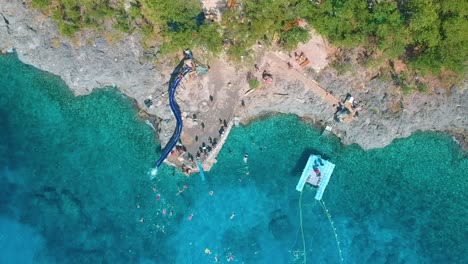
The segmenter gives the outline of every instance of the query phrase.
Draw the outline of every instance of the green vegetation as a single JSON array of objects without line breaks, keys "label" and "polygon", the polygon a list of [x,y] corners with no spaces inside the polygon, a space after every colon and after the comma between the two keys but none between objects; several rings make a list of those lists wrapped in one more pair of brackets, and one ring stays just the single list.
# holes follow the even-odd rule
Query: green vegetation
[{"label": "green vegetation", "polygon": [[377,49],[383,52],[388,59],[400,58],[409,64],[413,70],[423,73],[430,73],[439,74],[441,70],[452,70],[459,73],[466,71],[466,62],[468,58],[468,50],[466,46],[468,42],[468,32],[464,29],[468,28],[468,2],[455,0],[425,0],[397,1],[327,0],[314,7],[310,13],[303,13],[305,18],[309,21],[318,32],[328,37],[332,41],[343,46],[364,46],[370,50]]},{"label": "green vegetation", "polygon": [[[119,31],[130,33],[138,32],[145,36],[144,40],[160,46],[160,52],[164,54],[171,53],[189,47],[198,47],[216,54],[220,53],[224,48],[232,60],[239,61],[250,54],[252,46],[259,41],[264,45],[278,44],[288,50],[294,49],[299,42],[306,42],[309,38],[308,28],[295,24],[297,20],[305,21],[334,44],[346,47],[354,47],[359,46],[365,48],[371,56],[370,61],[374,59],[381,61],[399,59],[406,63],[414,74],[424,75],[429,73],[439,75],[448,70],[461,74],[466,72],[468,57],[468,30],[468,2],[456,0],[390,0],[386,1],[372,0],[322,0],[321,4],[307,0],[238,0],[236,8],[225,10],[221,23],[212,22],[204,18],[200,0],[65,0],[32,0],[32,6],[49,12],[56,21],[61,32],[66,36],[70,36],[83,29],[108,30],[110,26]],[[346,65],[335,65],[342,69]],[[373,64],[366,60],[367,65]]]},{"label": "green vegetation", "polygon": [[300,42],[304,43],[308,41],[310,37],[309,35],[309,31],[301,27],[295,27],[290,30],[286,32],[281,35],[281,42],[283,45],[287,50],[291,50],[295,49]]},{"label": "green vegetation", "polygon": [[163,37],[164,41],[160,51],[164,53],[174,52],[189,47],[200,47],[209,50],[214,53],[221,52],[222,42],[220,31],[220,25],[208,23],[204,19],[204,15],[202,11],[202,6],[200,1],[173,0],[169,1],[165,0],[142,0],[142,14],[151,24],[157,28],[157,33]]},{"label": "green vegetation", "polygon": [[249,85],[249,86],[251,89],[255,89],[259,87],[260,86],[260,82],[255,78],[253,78],[248,81]]},{"label": "green vegetation", "polygon": [[32,0],[33,7],[34,6],[45,8],[47,3],[54,6],[51,10],[52,16],[57,23],[61,33],[67,36],[71,36],[82,28],[100,28],[108,18],[119,16],[119,7],[110,7],[110,2],[106,0],[85,0],[81,1],[69,0],[62,0],[55,2],[43,0]]},{"label": "green vegetation", "polygon": [[140,32],[147,39],[162,39],[161,53],[168,53],[195,46],[208,50],[215,54],[220,52],[222,48],[221,28],[220,24],[209,24],[203,18],[201,2],[197,1],[173,0],[169,1],[163,0],[137,0],[131,1],[117,0],[113,1],[107,0],[32,0],[32,6],[51,13],[53,18],[56,22],[61,33],[66,36],[71,37],[78,31],[88,28],[100,31],[107,30],[112,27],[119,31],[127,33]]},{"label": "green vegetation", "polygon": [[51,0],[33,0],[32,3],[33,7],[36,8],[42,9],[43,8],[47,8],[49,5]]},{"label": "green vegetation", "polygon": [[332,67],[339,73],[337,74],[343,75],[351,71],[352,71],[352,67],[353,65],[349,62],[345,62],[340,60],[336,60],[331,63],[331,67]]}]

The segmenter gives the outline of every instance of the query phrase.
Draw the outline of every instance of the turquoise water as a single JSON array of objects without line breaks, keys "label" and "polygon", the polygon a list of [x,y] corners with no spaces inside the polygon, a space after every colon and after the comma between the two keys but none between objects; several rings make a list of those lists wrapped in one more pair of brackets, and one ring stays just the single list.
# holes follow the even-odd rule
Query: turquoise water
[{"label": "turquoise water", "polygon": [[[154,181],[150,181],[148,171],[160,151],[150,127],[135,117],[136,111],[131,102],[116,89],[99,90],[88,96],[74,97],[60,79],[20,63],[15,56],[0,56],[0,253],[0,263],[215,263],[217,257],[219,263],[302,263],[302,238],[299,226],[300,195],[294,188],[310,153],[320,154],[337,165],[323,199],[336,229],[336,237],[322,206],[313,199],[315,192],[307,187],[301,202],[307,263],[340,263],[337,241],[345,263],[468,263],[464,249],[468,248],[467,214],[468,161],[467,156],[449,136],[433,133],[417,133],[406,139],[397,140],[388,147],[365,152],[357,146],[342,146],[336,138],[320,136],[320,132],[301,122],[295,116],[278,116],[233,129],[216,165],[203,182],[197,174],[188,178],[175,169],[163,165]],[[247,166],[242,159],[247,151],[250,157]]]}]

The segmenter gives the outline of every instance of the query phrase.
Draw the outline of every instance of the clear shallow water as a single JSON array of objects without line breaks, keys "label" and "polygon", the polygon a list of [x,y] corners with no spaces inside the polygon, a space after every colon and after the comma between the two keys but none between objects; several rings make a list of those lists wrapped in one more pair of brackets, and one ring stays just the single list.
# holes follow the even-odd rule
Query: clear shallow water
[{"label": "clear shallow water", "polygon": [[[84,97],[74,97],[57,78],[20,63],[14,56],[0,56],[0,247],[2,263],[98,263],[104,261],[112,263],[215,263],[215,255],[221,263],[227,263],[228,256],[233,255],[233,261],[240,263],[301,263],[302,257],[293,253],[303,248],[299,232],[299,193],[294,189],[309,153],[319,153],[338,165],[323,198],[335,224],[345,263],[468,263],[464,250],[468,247],[466,195],[468,159],[450,137],[433,133],[417,133],[409,138],[396,141],[386,148],[365,152],[356,146],[342,147],[336,138],[320,136],[319,132],[291,116],[278,116],[233,130],[215,166],[202,183],[198,175],[187,178],[173,168],[163,167],[154,181],[150,181],[147,171],[158,154],[158,146],[149,126],[137,119],[131,103],[116,90],[103,90]],[[334,232],[320,205],[313,199],[314,191],[307,188],[303,195],[302,207],[308,263],[340,263]],[[241,159],[245,152],[249,153],[248,168]],[[207,247],[212,254],[204,254]]]}]

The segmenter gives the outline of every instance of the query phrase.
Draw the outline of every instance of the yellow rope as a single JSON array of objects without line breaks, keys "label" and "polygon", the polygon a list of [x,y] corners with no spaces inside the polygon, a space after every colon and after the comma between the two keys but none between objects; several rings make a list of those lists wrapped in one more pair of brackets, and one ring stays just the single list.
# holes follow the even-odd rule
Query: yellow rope
[{"label": "yellow rope", "polygon": [[328,210],[325,205],[325,203],[321,200],[319,201],[329,221],[335,236],[336,244],[337,246],[340,259],[340,263],[342,263],[344,259],[343,260],[342,251],[340,245],[340,244],[336,230],[336,229],[334,226],[334,224],[331,218],[331,216]]},{"label": "yellow rope", "polygon": [[304,262],[302,263],[306,264],[307,260],[307,256],[306,249],[304,233],[303,228],[302,208],[302,197],[303,191],[301,191],[300,194],[299,204],[300,214],[300,226],[302,238],[303,246],[303,254]]}]

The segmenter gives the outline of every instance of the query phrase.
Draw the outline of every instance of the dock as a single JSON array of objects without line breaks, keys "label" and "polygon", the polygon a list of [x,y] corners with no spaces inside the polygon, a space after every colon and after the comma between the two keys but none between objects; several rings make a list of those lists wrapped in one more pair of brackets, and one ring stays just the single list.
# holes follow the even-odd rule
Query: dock
[{"label": "dock", "polygon": [[224,132],[224,133],[220,139],[220,140],[214,149],[210,152],[208,156],[204,161],[203,163],[205,171],[209,171],[213,165],[217,162],[216,158],[223,146],[234,124],[233,120],[230,120],[227,127]]},{"label": "dock", "polygon": [[197,162],[197,165],[202,182],[203,181],[205,181],[205,177],[203,167],[201,163],[199,162]]},{"label": "dock", "polygon": [[296,188],[297,191],[302,192],[306,183],[318,188],[315,197],[316,200],[321,200],[324,192],[328,184],[332,174],[335,167],[335,164],[323,159],[317,155],[310,155],[306,165],[303,171]]}]

